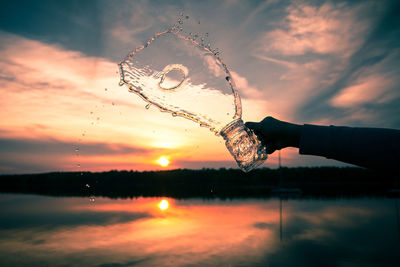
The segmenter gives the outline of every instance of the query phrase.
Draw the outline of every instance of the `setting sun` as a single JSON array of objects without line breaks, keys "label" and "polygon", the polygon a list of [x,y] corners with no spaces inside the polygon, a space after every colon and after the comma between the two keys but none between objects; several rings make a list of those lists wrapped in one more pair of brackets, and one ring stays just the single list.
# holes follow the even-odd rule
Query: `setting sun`
[{"label": "setting sun", "polygon": [[168,201],[166,200],[162,200],[158,205],[158,206],[161,210],[165,210],[168,209],[169,205]]},{"label": "setting sun", "polygon": [[169,160],[165,157],[163,156],[159,158],[157,162],[158,162],[158,164],[164,167],[168,166],[169,164]]}]

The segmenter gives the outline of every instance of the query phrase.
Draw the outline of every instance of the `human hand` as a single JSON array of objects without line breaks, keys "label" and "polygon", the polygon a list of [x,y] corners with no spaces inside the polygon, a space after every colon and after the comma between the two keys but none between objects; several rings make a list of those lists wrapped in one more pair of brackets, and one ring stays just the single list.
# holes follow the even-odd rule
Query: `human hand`
[{"label": "human hand", "polygon": [[299,147],[302,126],[278,120],[270,116],[268,116],[258,123],[256,122],[246,122],[245,126],[254,131],[264,146],[266,146],[266,150],[268,154],[272,154],[275,150],[279,150],[286,147]]}]

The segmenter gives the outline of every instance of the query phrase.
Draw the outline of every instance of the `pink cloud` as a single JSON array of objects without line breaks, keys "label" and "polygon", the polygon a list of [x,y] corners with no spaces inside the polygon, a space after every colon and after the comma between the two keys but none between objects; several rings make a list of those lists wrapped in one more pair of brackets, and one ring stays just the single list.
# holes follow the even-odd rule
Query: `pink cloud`
[{"label": "pink cloud", "polygon": [[303,4],[294,4],[287,8],[288,15],[282,23],[282,27],[266,33],[262,39],[263,45],[265,51],[275,51],[287,55],[300,55],[309,52],[320,54],[339,54],[342,56],[347,57],[352,54],[355,50],[362,42],[369,25],[366,21],[361,21],[357,20],[357,13],[363,10],[363,6],[350,7],[344,4],[335,5],[330,3],[326,3],[319,7]]},{"label": "pink cloud", "polygon": [[233,79],[234,80],[238,90],[241,97],[253,99],[256,99],[262,97],[262,92],[256,88],[250,85],[247,79],[236,72],[231,70],[231,74]]},{"label": "pink cloud", "polygon": [[371,102],[378,102],[382,103],[392,98],[386,94],[389,88],[393,82],[383,75],[374,74],[366,77],[362,77],[358,79],[351,85],[343,89],[330,100],[331,105],[336,107],[345,108],[352,107]]}]

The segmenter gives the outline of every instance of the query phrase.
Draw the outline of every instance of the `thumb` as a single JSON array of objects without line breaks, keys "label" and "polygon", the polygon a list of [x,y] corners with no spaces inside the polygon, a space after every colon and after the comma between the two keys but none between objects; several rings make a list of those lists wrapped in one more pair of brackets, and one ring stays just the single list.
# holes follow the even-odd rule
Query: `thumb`
[{"label": "thumb", "polygon": [[246,127],[256,131],[257,130],[259,129],[259,123],[255,122],[246,122],[245,125]]}]

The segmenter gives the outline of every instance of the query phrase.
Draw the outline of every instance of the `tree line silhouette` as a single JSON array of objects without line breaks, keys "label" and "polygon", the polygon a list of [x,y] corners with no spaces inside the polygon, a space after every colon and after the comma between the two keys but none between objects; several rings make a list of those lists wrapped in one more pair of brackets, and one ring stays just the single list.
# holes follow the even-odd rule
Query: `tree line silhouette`
[{"label": "tree line silhouette", "polygon": [[11,175],[0,175],[0,192],[7,193],[22,193],[61,196],[101,196],[114,198],[162,196],[166,197],[183,198],[199,197],[206,198],[269,197],[278,191],[281,195],[287,193],[288,198],[292,188],[304,197],[325,197],[373,195],[380,196],[387,196],[393,193],[397,193],[398,179],[396,174],[349,167],[342,168],[334,167],[324,167],[312,168],[302,167],[300,168],[281,168],[277,169],[261,168],[245,173],[237,169],[208,169],[196,170],[182,169],[163,171],[147,171],[143,172],[133,171],[83,172],[57,172],[37,174]]}]

